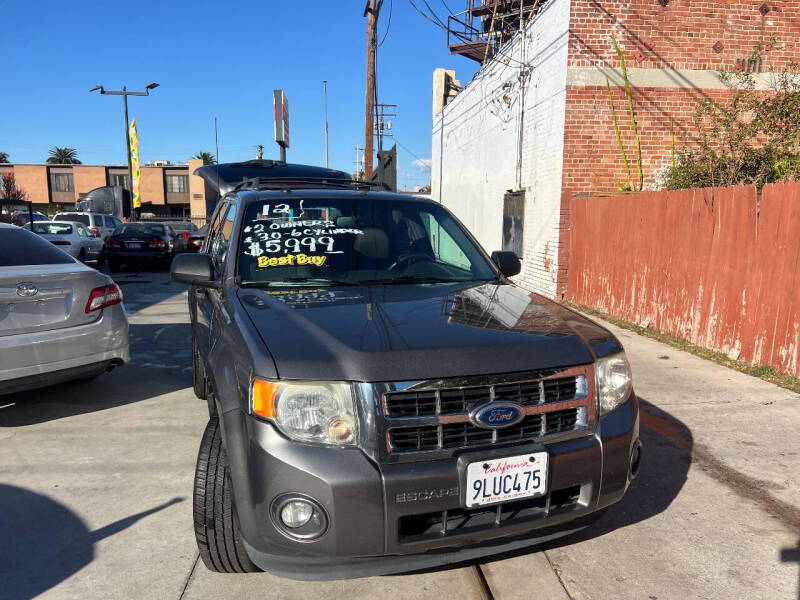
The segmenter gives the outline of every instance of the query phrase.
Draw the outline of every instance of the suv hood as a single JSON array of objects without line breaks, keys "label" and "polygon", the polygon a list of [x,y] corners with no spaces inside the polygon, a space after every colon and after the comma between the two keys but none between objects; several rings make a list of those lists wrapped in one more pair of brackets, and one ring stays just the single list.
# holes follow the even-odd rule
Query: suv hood
[{"label": "suv hood", "polygon": [[238,296],[274,359],[279,377],[290,379],[377,381],[400,381],[501,373],[569,366],[593,362],[595,354],[602,356],[621,349],[613,334],[576,313],[537,294],[528,293],[512,284],[382,285],[378,286],[286,288],[239,289]]}]

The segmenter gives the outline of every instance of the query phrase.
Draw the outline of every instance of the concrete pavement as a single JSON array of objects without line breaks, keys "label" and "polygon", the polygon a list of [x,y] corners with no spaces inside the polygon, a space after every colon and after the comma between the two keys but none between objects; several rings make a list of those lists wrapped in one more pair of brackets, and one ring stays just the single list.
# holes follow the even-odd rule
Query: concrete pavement
[{"label": "concrete pavement", "polygon": [[124,272],[116,276],[123,288],[131,318],[133,364],[93,381],[0,398],[0,597],[5,598],[210,598],[406,597],[521,598],[739,598],[789,599],[798,597],[800,518],[800,443],[795,432],[800,419],[797,395],[624,331],[615,330],[629,351],[637,390],[643,399],[643,471],[623,501],[595,526],[536,552],[514,555],[477,565],[420,574],[323,583],[294,582],[267,575],[222,575],[209,572],[197,558],[191,523],[191,487],[196,452],[206,419],[205,405],[193,397],[185,290],[168,282],[165,272]]}]

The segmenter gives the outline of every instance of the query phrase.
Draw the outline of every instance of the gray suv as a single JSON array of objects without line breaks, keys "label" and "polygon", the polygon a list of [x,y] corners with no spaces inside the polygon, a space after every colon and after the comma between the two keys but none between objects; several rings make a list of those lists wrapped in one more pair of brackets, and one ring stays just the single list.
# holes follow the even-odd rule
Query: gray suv
[{"label": "gray suv", "polygon": [[565,307],[515,286],[508,278],[520,272],[520,260],[509,251],[487,255],[454,216],[438,203],[412,196],[370,191],[342,184],[320,189],[311,184],[251,181],[226,194],[215,209],[201,253],[176,256],[172,266],[172,280],[189,285],[195,393],[208,402],[210,418],[201,443],[194,486],[194,525],[199,552],[208,569],[225,572],[267,571],[295,579],[334,579],[430,568],[522,548],[574,532],[596,520],[606,508],[620,500],[638,471],[641,453],[638,402],[632,388],[630,368],[619,341],[605,329]]}]

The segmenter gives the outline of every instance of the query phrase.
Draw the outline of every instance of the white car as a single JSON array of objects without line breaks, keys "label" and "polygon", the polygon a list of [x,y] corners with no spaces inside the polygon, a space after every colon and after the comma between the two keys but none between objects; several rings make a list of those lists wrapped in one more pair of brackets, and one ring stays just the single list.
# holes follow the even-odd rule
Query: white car
[{"label": "white car", "polygon": [[27,229],[0,223],[0,395],[56,384],[67,380],[90,379],[130,361],[128,320],[122,302],[122,292],[110,277],[73,259]]},{"label": "white car", "polygon": [[105,241],[122,222],[120,219],[111,215],[89,212],[69,211],[57,213],[53,218],[52,221],[59,221],[80,222],[92,232],[98,235],[102,241]]},{"label": "white car", "polygon": [[[95,260],[101,260],[104,246],[102,239],[98,236],[93,234],[85,225],[79,222],[61,221],[35,221],[32,225],[32,231],[75,258],[83,262]],[[26,229],[31,229],[31,225],[26,225]]]}]

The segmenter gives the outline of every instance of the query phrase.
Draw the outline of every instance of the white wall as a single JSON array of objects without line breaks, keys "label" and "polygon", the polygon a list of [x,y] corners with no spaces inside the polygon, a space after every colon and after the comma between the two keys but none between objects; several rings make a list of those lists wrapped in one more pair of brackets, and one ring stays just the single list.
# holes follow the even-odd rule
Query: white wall
[{"label": "white wall", "polygon": [[[432,197],[452,210],[489,252],[500,249],[502,241],[503,197],[506,190],[518,189],[517,173],[521,96],[524,107],[520,176],[526,205],[523,271],[516,279],[523,286],[551,297],[555,297],[566,103],[566,81],[570,0],[550,0],[541,13],[526,26],[524,39],[519,35],[507,44],[444,109],[440,115],[434,115],[432,141]],[[527,77],[520,78],[523,62],[530,69]]]}]

